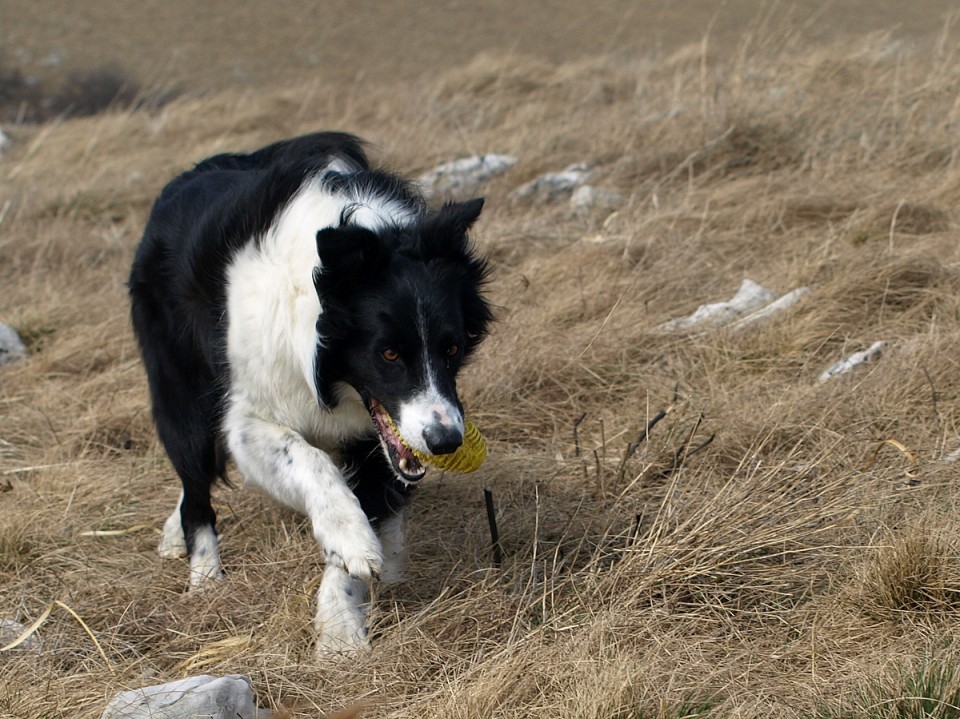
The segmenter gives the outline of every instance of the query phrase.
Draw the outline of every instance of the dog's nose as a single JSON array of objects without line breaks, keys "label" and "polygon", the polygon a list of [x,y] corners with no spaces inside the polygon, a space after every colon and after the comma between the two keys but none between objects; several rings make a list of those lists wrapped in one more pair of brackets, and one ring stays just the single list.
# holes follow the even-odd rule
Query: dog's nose
[{"label": "dog's nose", "polygon": [[460,447],[463,441],[463,434],[459,429],[453,426],[438,424],[432,424],[423,429],[423,437],[431,454],[436,455],[444,455],[453,453]]}]

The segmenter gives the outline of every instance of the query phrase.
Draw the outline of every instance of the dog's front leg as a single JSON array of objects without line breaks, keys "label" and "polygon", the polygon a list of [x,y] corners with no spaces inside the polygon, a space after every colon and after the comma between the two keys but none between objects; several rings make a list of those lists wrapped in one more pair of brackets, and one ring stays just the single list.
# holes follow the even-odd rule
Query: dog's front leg
[{"label": "dog's front leg", "polygon": [[301,435],[286,427],[260,419],[245,412],[235,404],[229,411],[226,424],[228,445],[247,483],[259,487],[278,501],[309,516],[316,540],[325,554],[327,566],[318,594],[318,652],[323,653],[349,651],[366,648],[365,609],[367,581],[380,574],[383,564],[381,545],[357,499],[348,486],[340,469],[326,453],[309,444]]},{"label": "dog's front leg", "polygon": [[317,635],[316,652],[320,658],[369,649],[370,645],[367,635],[366,621],[369,605],[368,601],[369,583],[352,577],[337,565],[328,564],[325,568],[317,596],[317,609],[314,622]]}]

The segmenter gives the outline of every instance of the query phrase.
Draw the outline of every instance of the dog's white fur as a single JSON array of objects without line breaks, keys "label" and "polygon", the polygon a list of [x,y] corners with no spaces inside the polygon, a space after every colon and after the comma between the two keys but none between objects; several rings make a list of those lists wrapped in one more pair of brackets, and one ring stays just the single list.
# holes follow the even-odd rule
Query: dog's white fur
[{"label": "dog's white fur", "polygon": [[182,489],[177,505],[171,514],[164,523],[161,534],[161,539],[158,546],[158,553],[163,558],[181,558],[187,556],[188,551],[182,527],[180,507],[184,496]]}]

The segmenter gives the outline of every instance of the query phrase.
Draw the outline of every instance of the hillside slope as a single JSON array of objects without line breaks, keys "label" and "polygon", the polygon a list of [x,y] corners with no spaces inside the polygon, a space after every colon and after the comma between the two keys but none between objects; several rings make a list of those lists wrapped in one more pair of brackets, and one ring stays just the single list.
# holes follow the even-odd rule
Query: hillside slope
[{"label": "hillside slope", "polygon": [[[957,473],[960,325],[958,236],[960,73],[957,38],[912,51],[880,34],[811,50],[766,35],[721,58],[696,45],[652,61],[599,56],[558,64],[521,55],[479,57],[425,82],[370,84],[360,93],[327,95],[309,83],[178,100],[155,112],[132,111],[12,130],[15,145],[0,160],[0,318],[18,328],[33,352],[28,362],[0,369],[0,615],[28,624],[59,600],[38,631],[43,651],[0,654],[0,717],[95,717],[115,691],[201,672],[251,675],[261,702],[311,716],[367,700],[369,716],[425,719],[732,716],[759,718],[858,715],[918,690],[909,682],[934,672],[940,699],[957,690],[960,595]],[[375,157],[414,176],[443,161],[477,152],[512,153],[520,162],[483,189],[489,201],[475,238],[493,262],[498,324],[462,384],[465,404],[490,441],[490,459],[477,475],[428,477],[412,512],[410,579],[377,592],[375,649],[357,660],[318,663],[312,658],[309,627],[318,556],[303,520],[237,488],[217,491],[227,581],[203,593],[185,594],[186,566],[155,556],[159,528],[176,500],[177,486],[150,424],[145,381],[129,326],[124,281],[151,200],[169,177],[202,157],[320,128],[346,128],[370,139]],[[778,293],[809,287],[799,303],[755,326],[664,331],[662,324],[733,295],[746,277]],[[566,202],[510,201],[510,191],[541,174],[582,161],[592,168],[591,184],[622,196],[620,207],[573,213]],[[817,381],[830,364],[879,340],[888,343],[882,357],[834,380]],[[499,568],[491,561],[482,487],[493,489],[505,557]]]}]

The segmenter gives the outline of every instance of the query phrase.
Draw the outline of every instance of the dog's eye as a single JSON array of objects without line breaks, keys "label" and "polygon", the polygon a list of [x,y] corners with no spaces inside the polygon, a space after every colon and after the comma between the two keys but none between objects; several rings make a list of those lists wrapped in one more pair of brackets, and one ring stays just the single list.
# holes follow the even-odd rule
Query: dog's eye
[{"label": "dog's eye", "polygon": [[455,344],[451,344],[446,351],[446,353],[449,357],[453,357],[457,355],[459,351],[459,346]]},{"label": "dog's eye", "polygon": [[381,352],[383,358],[389,362],[395,362],[399,357],[399,353],[394,349],[388,347]]}]

